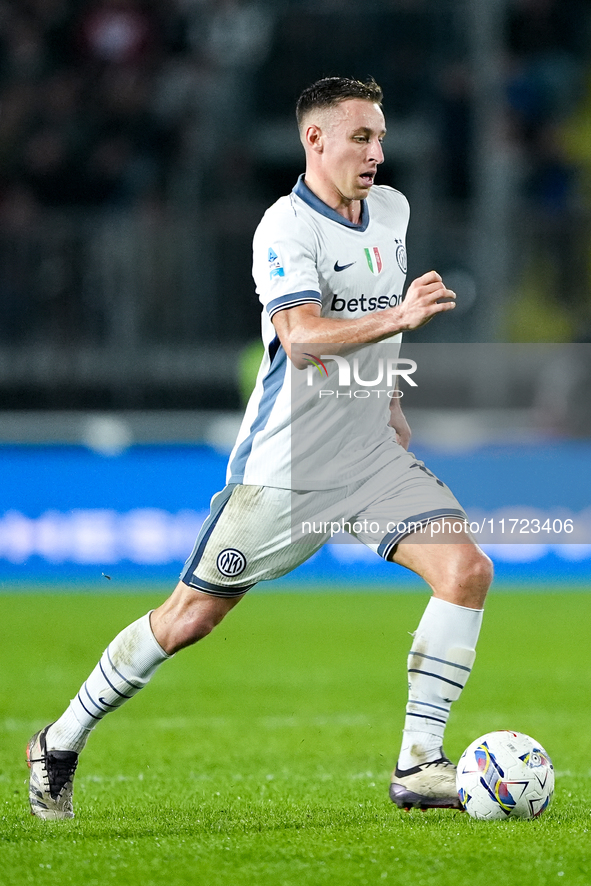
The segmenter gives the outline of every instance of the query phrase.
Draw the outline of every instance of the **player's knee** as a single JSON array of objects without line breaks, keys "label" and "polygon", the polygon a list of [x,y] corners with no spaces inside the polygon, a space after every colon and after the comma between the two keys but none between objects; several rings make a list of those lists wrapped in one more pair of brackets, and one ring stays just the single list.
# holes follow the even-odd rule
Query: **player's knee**
[{"label": "player's knee", "polygon": [[460,592],[471,601],[471,605],[478,607],[483,605],[487,593],[493,579],[493,564],[489,557],[481,550],[475,546],[471,551],[469,555],[464,557],[459,565],[458,587]]},{"label": "player's knee", "polygon": [[180,583],[172,596],[160,607],[152,613],[151,622],[155,637],[166,652],[172,654],[203,639],[218,625],[236,601],[218,598],[197,592]]},{"label": "player's knee", "polygon": [[226,613],[220,609],[212,608],[195,607],[184,613],[183,621],[179,626],[179,632],[182,636],[184,646],[195,643],[209,635],[222,620]]},{"label": "player's knee", "polygon": [[473,582],[488,589],[492,583],[494,571],[492,560],[481,550],[477,548],[475,551],[475,555],[472,560],[470,566],[470,575]]}]

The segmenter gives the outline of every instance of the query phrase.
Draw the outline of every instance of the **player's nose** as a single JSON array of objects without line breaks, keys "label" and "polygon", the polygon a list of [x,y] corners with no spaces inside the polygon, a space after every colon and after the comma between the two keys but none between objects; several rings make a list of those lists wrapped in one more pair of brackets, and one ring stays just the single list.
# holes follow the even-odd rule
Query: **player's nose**
[{"label": "player's nose", "polygon": [[378,164],[384,163],[384,155],[381,141],[379,139],[375,139],[370,146],[371,149],[370,154],[371,154],[370,159]]}]

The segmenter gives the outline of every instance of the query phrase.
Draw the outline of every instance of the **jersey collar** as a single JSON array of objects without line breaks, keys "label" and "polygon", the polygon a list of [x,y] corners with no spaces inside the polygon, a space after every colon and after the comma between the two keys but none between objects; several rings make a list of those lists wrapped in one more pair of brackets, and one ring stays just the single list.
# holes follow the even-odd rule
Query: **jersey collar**
[{"label": "jersey collar", "polygon": [[360,222],[357,224],[349,221],[330,207],[314,194],[304,181],[304,174],[301,174],[292,192],[295,194],[313,209],[325,217],[345,226],[363,232],[366,230],[369,224],[369,211],[366,200],[361,200],[361,211]]}]

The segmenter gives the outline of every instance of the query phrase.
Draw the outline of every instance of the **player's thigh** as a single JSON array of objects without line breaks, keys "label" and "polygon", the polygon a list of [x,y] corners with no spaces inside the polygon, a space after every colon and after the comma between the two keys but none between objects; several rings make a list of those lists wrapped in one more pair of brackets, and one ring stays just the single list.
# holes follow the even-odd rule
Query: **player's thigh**
[{"label": "player's thigh", "polygon": [[210,515],[204,524],[180,578],[188,586],[212,595],[229,598],[242,595],[259,581],[277,578],[293,570],[316,552],[326,539],[326,532],[307,534],[305,538],[294,540],[294,494],[290,490],[263,486],[234,485],[227,487],[213,499]]},{"label": "player's thigh", "polygon": [[463,530],[466,515],[462,507],[449,488],[412,454],[398,446],[393,451],[391,461],[365,480],[348,502],[349,511],[354,513],[353,534],[385,560],[390,560],[392,554],[404,539],[416,532],[428,542],[431,525],[442,517],[454,523],[454,528]]},{"label": "player's thigh", "polygon": [[460,605],[480,608],[492,577],[491,562],[475,543],[469,531],[464,510],[449,488],[431,471],[411,453],[398,453],[390,465],[384,468],[364,485],[362,492],[368,502],[356,512],[357,526],[363,526],[362,531],[353,533],[386,560],[397,563],[415,572],[425,579],[436,595]]}]

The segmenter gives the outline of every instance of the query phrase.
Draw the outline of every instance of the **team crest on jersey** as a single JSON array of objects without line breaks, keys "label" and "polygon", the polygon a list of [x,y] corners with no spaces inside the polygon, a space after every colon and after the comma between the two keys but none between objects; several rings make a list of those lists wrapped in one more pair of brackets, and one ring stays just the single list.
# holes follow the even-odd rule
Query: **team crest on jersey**
[{"label": "team crest on jersey", "polygon": [[378,247],[364,248],[364,250],[368,266],[372,274],[377,275],[382,271],[383,265],[382,259]]},{"label": "team crest on jersey", "polygon": [[268,258],[270,277],[271,279],[277,276],[281,277],[285,276],[281,260],[273,249],[269,247],[268,252]]},{"label": "team crest on jersey", "polygon": [[227,577],[233,577],[239,575],[245,570],[247,563],[245,556],[238,549],[224,549],[218,556],[216,562],[217,567],[220,573]]},{"label": "team crest on jersey", "polygon": [[404,244],[398,241],[396,252],[396,259],[399,266],[402,272],[406,274],[407,270],[407,256]]}]

